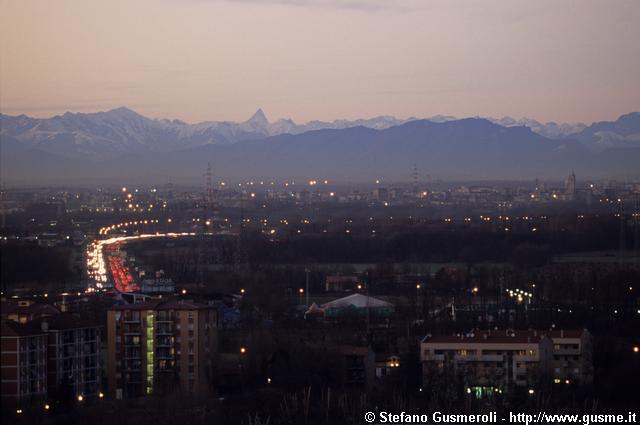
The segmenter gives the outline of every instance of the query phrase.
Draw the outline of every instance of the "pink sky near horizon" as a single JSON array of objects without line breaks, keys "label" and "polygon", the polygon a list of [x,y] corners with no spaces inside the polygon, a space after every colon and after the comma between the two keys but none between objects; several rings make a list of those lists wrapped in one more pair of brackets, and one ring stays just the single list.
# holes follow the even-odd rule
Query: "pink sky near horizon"
[{"label": "pink sky near horizon", "polygon": [[208,120],[244,121],[260,106],[271,120],[286,117],[296,121],[350,119],[383,115],[427,117],[439,114],[459,116],[528,117],[542,121],[589,122],[615,119],[621,114],[640,109],[640,0],[510,0],[233,0],[58,0],[54,1],[0,0],[0,112],[45,117],[69,111],[90,112],[127,106],[147,116],[196,122]]}]

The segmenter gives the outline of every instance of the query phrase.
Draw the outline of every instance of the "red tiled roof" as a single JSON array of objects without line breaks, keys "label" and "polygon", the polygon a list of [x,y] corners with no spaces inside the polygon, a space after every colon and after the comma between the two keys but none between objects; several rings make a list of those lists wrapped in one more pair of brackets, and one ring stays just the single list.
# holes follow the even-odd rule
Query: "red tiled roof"
[{"label": "red tiled roof", "polygon": [[49,304],[34,303],[28,306],[19,306],[18,304],[11,302],[2,302],[1,308],[3,315],[14,314],[22,314],[45,315],[55,315],[60,314],[60,311],[55,307]]},{"label": "red tiled roof", "polygon": [[211,306],[204,304],[188,300],[168,299],[155,299],[153,300],[148,300],[142,303],[121,305],[113,307],[112,310],[185,310],[195,310],[211,308]]},{"label": "red tiled roof", "polygon": [[496,344],[519,343],[538,343],[542,337],[540,335],[536,336],[531,336],[517,335],[513,336],[499,335],[489,335],[485,338],[483,334],[477,335],[477,334],[472,337],[466,336],[438,336],[424,339],[423,343],[443,343],[480,344]]},{"label": "red tiled roof", "polygon": [[571,329],[563,330],[556,329],[545,332],[549,337],[554,338],[581,338],[586,329]]},{"label": "red tiled roof", "polygon": [[580,338],[584,330],[582,329],[558,330],[475,330],[468,334],[464,334],[448,336],[428,336],[423,339],[423,343],[454,343],[477,344],[494,344],[517,343],[538,343],[543,337],[560,338],[562,333],[564,338]]},{"label": "red tiled roof", "polygon": [[212,308],[212,306],[192,301],[171,300],[158,306],[158,310],[191,310]]}]

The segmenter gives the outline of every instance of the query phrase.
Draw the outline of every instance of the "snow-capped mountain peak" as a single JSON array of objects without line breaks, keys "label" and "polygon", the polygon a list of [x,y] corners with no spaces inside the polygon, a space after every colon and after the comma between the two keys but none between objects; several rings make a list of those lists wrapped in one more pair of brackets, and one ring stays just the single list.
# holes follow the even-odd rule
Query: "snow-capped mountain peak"
[{"label": "snow-capped mountain peak", "polygon": [[[0,134],[6,140],[11,140],[25,147],[43,150],[63,156],[101,159],[115,157],[124,153],[147,152],[169,152],[210,144],[228,144],[283,134],[296,135],[310,131],[328,129],[341,129],[359,126],[380,130],[400,125],[417,119],[399,119],[389,115],[357,120],[311,121],[300,125],[289,119],[279,119],[271,124],[262,109],[258,109],[248,120],[240,123],[221,121],[212,121],[190,124],[178,120],[160,119],[150,119],[126,107],[119,107],[105,112],[85,113],[74,113],[70,112],[47,119],[31,118],[24,115],[16,116],[0,115]],[[584,124],[541,123],[534,120],[505,117],[498,119],[488,118],[493,122],[504,127],[523,126],[543,136],[556,139],[569,138],[580,140],[597,140],[594,144],[600,146],[637,144],[639,132],[636,128],[638,113],[621,117],[620,123],[597,123],[586,129]],[[446,122],[456,118],[442,115],[427,119],[433,122]]]},{"label": "snow-capped mountain peak", "polygon": [[269,125],[269,122],[265,114],[261,108],[259,108],[252,116],[250,119],[245,122],[245,123],[254,125],[262,127],[265,127]]}]

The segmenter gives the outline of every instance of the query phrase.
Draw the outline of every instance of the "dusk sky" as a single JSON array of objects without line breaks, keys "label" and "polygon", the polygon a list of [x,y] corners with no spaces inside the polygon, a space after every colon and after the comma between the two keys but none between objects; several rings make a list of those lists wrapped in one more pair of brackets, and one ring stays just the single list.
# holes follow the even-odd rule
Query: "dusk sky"
[{"label": "dusk sky", "polygon": [[69,111],[88,112],[127,106],[150,117],[177,118],[190,122],[209,120],[245,120],[260,106],[272,120],[286,116],[300,122],[386,115],[426,117],[438,114],[460,116],[528,117],[546,121],[582,121],[609,120],[627,112],[640,110],[640,0],[564,1],[465,0],[135,0],[0,0],[0,112],[45,117]]}]

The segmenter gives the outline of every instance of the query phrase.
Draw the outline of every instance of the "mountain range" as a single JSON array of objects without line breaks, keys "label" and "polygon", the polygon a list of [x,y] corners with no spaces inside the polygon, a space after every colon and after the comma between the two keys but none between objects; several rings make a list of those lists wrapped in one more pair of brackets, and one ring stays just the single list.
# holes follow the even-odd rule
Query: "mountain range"
[{"label": "mountain range", "polygon": [[0,138],[20,144],[26,148],[36,149],[70,158],[101,159],[115,158],[124,153],[149,152],[167,152],[211,144],[229,144],[247,140],[253,140],[281,134],[298,134],[313,130],[346,128],[358,126],[381,129],[401,124],[408,121],[385,116],[352,121],[338,120],[332,122],[314,121],[299,125],[289,119],[283,119],[270,123],[262,110],[258,109],[250,119],[240,123],[221,121],[210,121],[193,124],[188,124],[180,120],[152,119],[143,116],[130,109],[122,107],[110,111],[93,113],[67,113],[47,119],[32,118],[25,115],[16,116],[0,115]]},{"label": "mountain range", "polygon": [[612,122],[599,122],[587,126],[583,124],[541,124],[534,120],[434,117],[425,120],[412,118],[404,120],[386,116],[352,121],[340,120],[330,122],[312,121],[303,125],[284,119],[270,123],[260,108],[249,120],[239,123],[215,121],[191,124],[176,120],[149,119],[127,108],[119,108],[107,112],[89,113],[68,113],[48,119],[0,115],[0,133],[3,179],[17,183],[37,183],[102,182],[132,179],[150,182],[159,178],[199,182],[207,162],[213,162],[217,175],[225,178],[268,177],[304,178],[318,177],[342,180],[364,181],[375,178],[409,180],[411,168],[415,165],[425,174],[444,179],[471,179],[560,178],[572,170],[589,177],[630,177],[640,173],[640,113],[627,114]]}]

